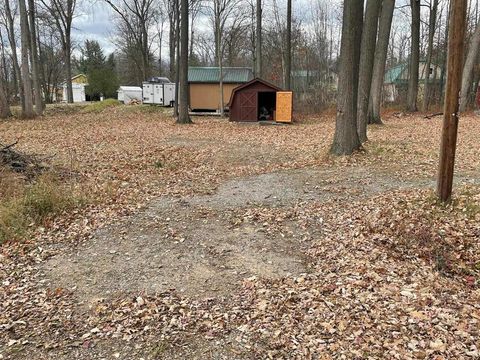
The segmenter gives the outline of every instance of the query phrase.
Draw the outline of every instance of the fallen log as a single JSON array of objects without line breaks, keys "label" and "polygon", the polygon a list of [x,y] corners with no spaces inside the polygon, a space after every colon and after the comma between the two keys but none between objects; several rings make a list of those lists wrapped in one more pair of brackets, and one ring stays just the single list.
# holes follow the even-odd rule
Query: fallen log
[{"label": "fallen log", "polygon": [[431,119],[435,117],[444,115],[444,113],[442,112],[438,112],[440,113],[436,113],[424,116],[425,119]]}]

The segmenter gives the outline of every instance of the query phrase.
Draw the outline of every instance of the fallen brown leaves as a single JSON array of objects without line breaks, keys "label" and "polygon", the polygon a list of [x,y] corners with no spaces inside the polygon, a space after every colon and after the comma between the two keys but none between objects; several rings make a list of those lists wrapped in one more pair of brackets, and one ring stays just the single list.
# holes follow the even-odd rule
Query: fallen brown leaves
[{"label": "fallen brown leaves", "polygon": [[[274,358],[318,358],[325,354],[333,354],[340,358],[433,358],[477,358],[479,346],[478,330],[480,311],[479,268],[480,256],[478,236],[480,213],[470,214],[464,212],[463,201],[467,201],[467,197],[461,197],[457,205],[444,208],[432,202],[429,193],[424,191],[407,192],[382,195],[365,202],[355,202],[348,205],[337,203],[303,205],[302,217],[313,222],[321,216],[324,224],[323,235],[314,239],[309,255],[316,260],[313,272],[298,278],[289,278],[279,282],[253,281],[246,284],[245,290],[249,297],[249,309],[240,328],[250,344],[267,344],[258,348],[259,354],[267,354]],[[448,265],[438,265],[441,257],[451,260]],[[433,242],[432,233],[441,234]],[[477,198],[480,192],[477,186],[475,194]]]},{"label": "fallen brown leaves", "polygon": [[[188,335],[233,341],[239,350],[255,358],[295,359],[344,358],[442,359],[479,358],[480,276],[479,143],[480,124],[473,116],[462,119],[459,138],[458,171],[459,184],[454,203],[445,207],[436,203],[430,191],[415,189],[416,181],[432,181],[438,161],[439,122],[415,117],[389,120],[386,126],[373,128],[365,152],[350,158],[332,159],[326,156],[334,125],[328,118],[288,127],[261,127],[228,123],[211,119],[199,119],[194,126],[178,127],[166,116],[146,114],[119,107],[104,113],[58,116],[36,121],[1,123],[0,128],[5,142],[19,138],[25,152],[57,155],[53,164],[81,175],[72,185],[90,191],[97,200],[85,209],[69,212],[36,231],[35,237],[25,242],[2,245],[0,257],[0,344],[0,355],[13,357],[24,349],[68,353],[75,348],[89,350],[101,342],[117,339],[139,343],[155,337],[173,347]],[[233,209],[229,215],[233,228],[246,221],[262,228],[274,240],[289,231],[288,223],[295,222],[302,232],[301,241],[311,262],[309,272],[299,277],[290,276],[277,281],[253,278],[245,279],[242,288],[229,299],[208,299],[201,301],[181,298],[173,291],[160,294],[127,294],[111,299],[99,299],[91,308],[76,301],[74,291],[48,288],[38,266],[69,244],[87,244],[96,229],[140,208],[152,198],[163,195],[183,196],[194,193],[210,193],[226,179],[286,169],[322,166],[326,168],[346,169],[361,165],[372,168],[372,182],[379,173],[396,173],[400,181],[413,183],[411,190],[391,191],[366,199],[352,192],[351,199],[297,202],[290,207]],[[348,185],[339,184],[338,193],[349,193]]]}]

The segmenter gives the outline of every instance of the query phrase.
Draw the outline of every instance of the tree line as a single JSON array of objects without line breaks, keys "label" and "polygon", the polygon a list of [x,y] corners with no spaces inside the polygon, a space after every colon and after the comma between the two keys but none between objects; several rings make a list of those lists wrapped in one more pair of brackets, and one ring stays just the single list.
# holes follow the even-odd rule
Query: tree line
[{"label": "tree line", "polygon": [[[399,100],[407,111],[428,110],[434,105],[443,101],[450,0],[377,0],[355,1],[355,23],[349,24],[345,11],[349,9],[350,1],[313,0],[308,2],[285,0],[189,0],[185,2],[178,0],[101,0],[111,14],[113,34],[111,40],[115,51],[108,55],[94,39],[79,44],[73,31],[76,19],[88,12],[81,0],[0,0],[0,51],[1,57],[0,116],[9,116],[9,105],[20,104],[24,118],[41,115],[45,104],[55,100],[55,89],[65,83],[67,103],[73,101],[71,77],[78,72],[89,72],[92,94],[114,95],[118,84],[138,84],[152,76],[166,76],[179,83],[181,64],[186,59],[187,65],[224,67],[237,66],[252,67],[256,75],[287,89],[294,89],[297,100],[313,111],[340,101],[353,87],[358,90],[352,95],[356,104],[354,109],[359,142],[365,142],[367,124],[381,122],[380,109],[384,100],[384,73],[398,65],[407,64],[408,81],[400,90]],[[479,60],[480,35],[478,1],[470,0],[468,12],[467,51],[465,56],[460,107],[466,110],[472,102],[480,79]],[[359,67],[349,81],[342,80],[342,63],[354,60]],[[343,41],[352,29],[352,46],[345,47]],[[184,50],[180,45],[182,30],[188,37]],[[432,66],[442,70],[430,72]]]}]

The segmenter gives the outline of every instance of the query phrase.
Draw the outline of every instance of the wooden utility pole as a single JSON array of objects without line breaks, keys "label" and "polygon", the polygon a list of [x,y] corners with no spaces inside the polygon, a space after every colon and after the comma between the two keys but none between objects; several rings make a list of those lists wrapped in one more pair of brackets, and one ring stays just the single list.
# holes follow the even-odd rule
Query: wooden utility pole
[{"label": "wooden utility pole", "polygon": [[441,146],[439,172],[438,176],[437,193],[441,201],[448,202],[451,198],[453,183],[454,168],[457,138],[459,115],[459,96],[461,88],[464,44],[465,40],[467,0],[452,0],[450,9],[451,13],[449,27],[448,56],[447,69],[447,80],[444,105],[444,119]]}]

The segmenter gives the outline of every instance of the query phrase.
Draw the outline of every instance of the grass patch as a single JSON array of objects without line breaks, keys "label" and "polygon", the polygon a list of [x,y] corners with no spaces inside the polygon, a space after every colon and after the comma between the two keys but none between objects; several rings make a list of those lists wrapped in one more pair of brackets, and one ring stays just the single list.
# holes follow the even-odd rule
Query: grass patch
[{"label": "grass patch", "polygon": [[8,196],[4,197],[0,203],[0,242],[21,240],[28,236],[32,229],[38,226],[44,225],[56,215],[60,214],[65,211],[84,204],[85,199],[81,194],[77,194],[73,189],[62,184],[52,175],[42,175],[33,183],[29,184],[25,184],[22,190],[15,188]]},{"label": "grass patch", "polygon": [[165,113],[165,108],[160,106],[141,104],[143,105],[132,105],[126,108],[130,111],[147,114],[161,114]]},{"label": "grass patch", "polygon": [[374,142],[365,145],[366,151],[370,154],[374,156],[382,156],[387,155],[392,153],[391,149],[388,146],[388,144],[382,144]]},{"label": "grass patch", "polygon": [[44,114],[46,116],[69,115],[75,114],[80,112],[84,110],[88,105],[75,103],[73,104],[62,103],[60,104],[48,104],[45,109]]},{"label": "grass patch", "polygon": [[122,105],[120,104],[122,103],[115,99],[106,99],[106,100],[99,102],[93,102],[84,107],[83,111],[81,112],[88,113],[94,113],[101,112],[108,108],[116,107]]}]

